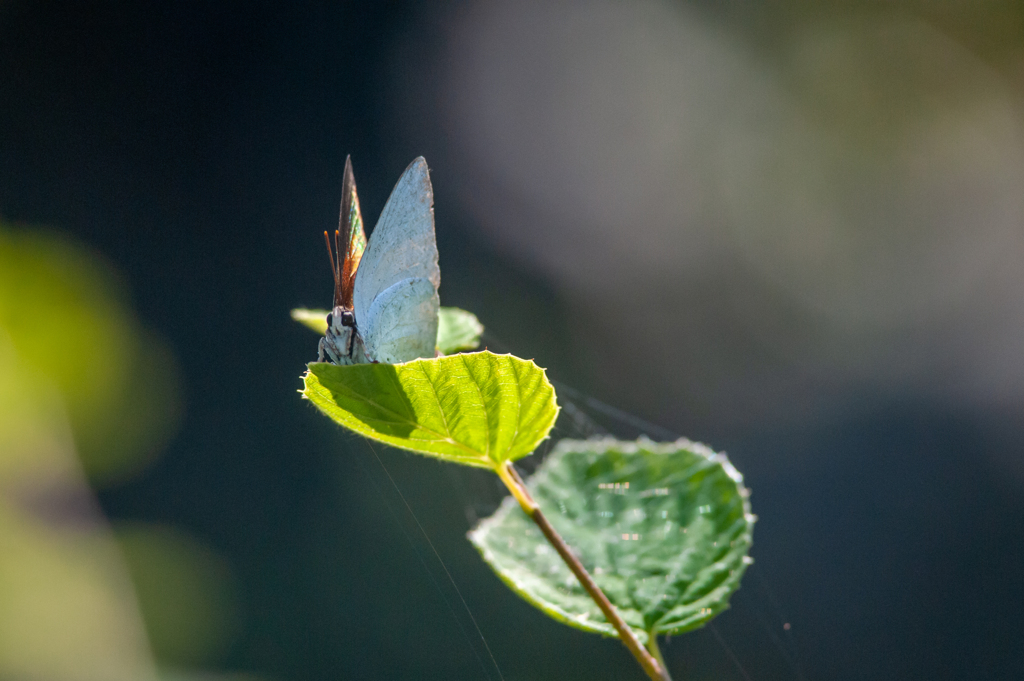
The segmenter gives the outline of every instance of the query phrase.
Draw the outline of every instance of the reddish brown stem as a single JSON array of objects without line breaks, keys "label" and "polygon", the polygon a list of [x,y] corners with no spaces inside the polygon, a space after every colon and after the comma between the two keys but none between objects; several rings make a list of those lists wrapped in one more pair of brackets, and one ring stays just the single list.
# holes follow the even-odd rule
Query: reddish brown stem
[{"label": "reddish brown stem", "polygon": [[652,681],[671,681],[666,668],[641,644],[634,633],[622,619],[617,611],[561,537],[550,524],[527,490],[525,485],[510,463],[507,462],[496,470],[499,476],[527,514],[538,526],[548,541],[556,550],[588,594],[599,607],[607,620],[616,630],[620,638]]}]

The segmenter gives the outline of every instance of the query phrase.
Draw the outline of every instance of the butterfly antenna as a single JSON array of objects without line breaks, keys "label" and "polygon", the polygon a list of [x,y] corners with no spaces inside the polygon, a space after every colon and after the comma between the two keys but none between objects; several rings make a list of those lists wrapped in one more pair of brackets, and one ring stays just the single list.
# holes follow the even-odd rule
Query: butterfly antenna
[{"label": "butterfly antenna", "polygon": [[[325,229],[324,234],[325,241],[328,251],[332,274],[335,284],[334,306],[340,305],[340,275],[339,268],[334,253],[331,248],[331,241],[327,231]],[[335,237],[335,241],[337,245],[338,235],[336,230]],[[339,250],[338,255],[342,255]]]},{"label": "butterfly antenna", "polygon": [[347,243],[343,250],[341,239],[341,230],[335,230],[336,274],[335,272],[336,284],[335,296],[336,300],[335,305],[343,305],[343,279],[342,275],[344,260],[347,256]]}]

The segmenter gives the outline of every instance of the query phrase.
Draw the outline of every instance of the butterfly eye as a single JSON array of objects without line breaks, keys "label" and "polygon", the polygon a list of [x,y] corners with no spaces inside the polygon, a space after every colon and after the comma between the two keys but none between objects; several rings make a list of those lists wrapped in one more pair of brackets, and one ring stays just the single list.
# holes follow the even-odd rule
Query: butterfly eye
[{"label": "butterfly eye", "polygon": [[333,318],[331,313],[326,314],[326,320],[328,328],[330,328],[331,327],[333,322]]},{"label": "butterfly eye", "polygon": [[353,312],[345,310],[341,314],[341,320],[342,326],[351,327],[355,327],[355,320]]}]

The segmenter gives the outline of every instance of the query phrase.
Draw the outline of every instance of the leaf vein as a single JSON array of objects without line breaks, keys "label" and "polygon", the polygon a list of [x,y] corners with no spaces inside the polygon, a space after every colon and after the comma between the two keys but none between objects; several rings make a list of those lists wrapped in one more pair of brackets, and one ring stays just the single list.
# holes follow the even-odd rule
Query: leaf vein
[{"label": "leaf vein", "polygon": [[[363,401],[376,407],[382,411],[392,414],[396,417],[396,423],[411,425],[421,430],[435,435],[440,439],[445,441],[474,455],[478,455],[480,453],[462,443],[432,429],[424,426],[413,420],[355,391],[342,383],[342,385],[352,398]],[[332,388],[327,388],[318,378],[318,385],[322,388],[321,395],[327,403],[332,402],[332,396],[324,393],[334,392]],[[391,374],[393,381],[395,374]]]}]

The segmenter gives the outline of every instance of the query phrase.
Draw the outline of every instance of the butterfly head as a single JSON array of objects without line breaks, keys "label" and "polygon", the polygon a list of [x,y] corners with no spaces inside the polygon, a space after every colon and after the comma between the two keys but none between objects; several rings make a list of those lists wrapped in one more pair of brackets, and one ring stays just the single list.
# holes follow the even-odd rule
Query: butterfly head
[{"label": "butterfly head", "polygon": [[348,327],[355,328],[355,317],[353,312],[340,306],[336,306],[327,316],[327,320],[328,328],[333,328],[335,320],[343,327]]}]

